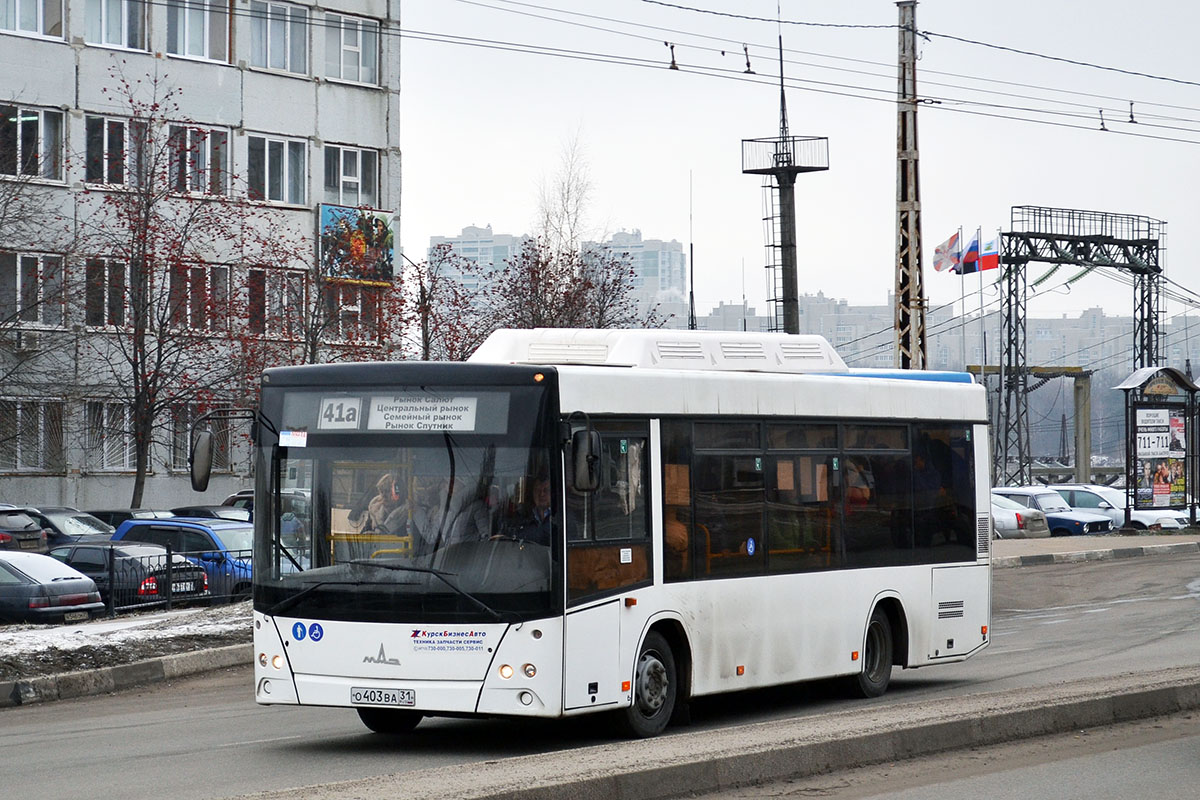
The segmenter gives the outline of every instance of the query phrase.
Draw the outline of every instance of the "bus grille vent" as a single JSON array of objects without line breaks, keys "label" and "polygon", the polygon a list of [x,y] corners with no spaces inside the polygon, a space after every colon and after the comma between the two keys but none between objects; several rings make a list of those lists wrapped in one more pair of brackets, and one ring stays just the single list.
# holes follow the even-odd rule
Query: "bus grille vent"
[{"label": "bus grille vent", "polygon": [[828,360],[826,355],[819,343],[811,342],[783,342],[779,344],[782,357],[786,360],[815,360],[824,363]]},{"label": "bus grille vent", "polygon": [[737,342],[723,341],[721,344],[721,352],[723,357],[729,359],[766,359],[766,354],[761,342]]},{"label": "bus grille vent", "polygon": [[981,555],[987,555],[990,551],[991,535],[991,524],[990,515],[981,515],[977,517],[977,552]]},{"label": "bus grille vent", "polygon": [[938,603],[938,619],[962,618],[965,616],[964,601],[943,601]]},{"label": "bus grille vent", "polygon": [[605,364],[608,357],[608,346],[604,344],[546,343],[535,343],[529,343],[528,356],[529,361],[533,363],[564,363],[587,364]]},{"label": "bus grille vent", "polygon": [[657,354],[660,359],[705,359],[705,355],[701,341],[658,341],[657,346]]}]

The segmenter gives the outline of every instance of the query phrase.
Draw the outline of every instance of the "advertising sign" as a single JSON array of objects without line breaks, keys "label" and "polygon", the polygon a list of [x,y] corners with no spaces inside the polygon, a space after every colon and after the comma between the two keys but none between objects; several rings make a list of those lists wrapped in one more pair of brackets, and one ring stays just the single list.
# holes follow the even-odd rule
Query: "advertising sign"
[{"label": "advertising sign", "polygon": [[1185,411],[1181,408],[1138,408],[1135,417],[1135,436],[1137,467],[1137,479],[1135,497],[1135,508],[1180,507],[1186,505],[1186,440]]},{"label": "advertising sign", "polygon": [[324,204],[319,206],[319,241],[321,266],[324,277],[330,280],[377,284],[386,284],[393,280],[395,254],[394,231],[395,215],[390,212]]}]

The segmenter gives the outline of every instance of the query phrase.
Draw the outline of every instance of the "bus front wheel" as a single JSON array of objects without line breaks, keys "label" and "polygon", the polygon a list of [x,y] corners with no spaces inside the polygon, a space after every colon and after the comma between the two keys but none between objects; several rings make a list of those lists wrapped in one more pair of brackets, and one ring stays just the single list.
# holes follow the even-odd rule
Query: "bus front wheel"
[{"label": "bus front wheel", "polygon": [[361,722],[374,733],[385,734],[403,734],[411,732],[422,719],[422,715],[414,711],[383,708],[361,707],[357,709]]},{"label": "bus front wheel", "polygon": [[633,701],[630,707],[623,710],[621,719],[623,732],[631,738],[649,738],[657,735],[665,729],[675,708],[678,688],[676,665],[672,649],[666,639],[656,631],[650,631],[644,640],[639,651],[633,685]]},{"label": "bus front wheel", "polygon": [[880,608],[876,608],[873,612],[867,627],[862,658],[862,671],[852,678],[851,687],[855,694],[867,698],[882,696],[889,685],[893,658],[893,634],[887,614]]}]

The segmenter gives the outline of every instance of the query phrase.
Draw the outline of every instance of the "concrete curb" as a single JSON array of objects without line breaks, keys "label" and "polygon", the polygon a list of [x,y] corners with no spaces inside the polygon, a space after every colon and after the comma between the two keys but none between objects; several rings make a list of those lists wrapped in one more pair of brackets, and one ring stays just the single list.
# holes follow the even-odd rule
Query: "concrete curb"
[{"label": "concrete curb", "polygon": [[382,797],[402,797],[413,800],[453,797],[465,800],[652,800],[717,793],[734,788],[930,754],[1171,714],[1200,708],[1200,669],[1191,667],[1103,679],[1093,679],[1037,689],[949,698],[944,701],[861,707],[852,711],[790,719],[714,731],[670,735],[647,741],[624,742],[540,755],[401,773],[361,780],[246,795],[247,800],[364,800]]},{"label": "concrete curb", "polygon": [[161,657],[124,665],[39,677],[26,680],[0,682],[0,708],[107,693],[223,668],[251,663],[253,658],[253,645],[248,643]]},{"label": "concrete curb", "polygon": [[1180,542],[1172,544],[1153,545],[1055,553],[1048,553],[1001,557],[993,556],[992,561],[993,568],[1006,568],[1011,567],[1107,560],[1145,556],[1169,555],[1200,552],[1200,542]]}]

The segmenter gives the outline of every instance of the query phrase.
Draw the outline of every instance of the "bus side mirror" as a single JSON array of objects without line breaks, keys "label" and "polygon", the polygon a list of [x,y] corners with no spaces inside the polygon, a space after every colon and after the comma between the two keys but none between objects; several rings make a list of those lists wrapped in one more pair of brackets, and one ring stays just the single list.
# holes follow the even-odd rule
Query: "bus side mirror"
[{"label": "bus side mirror", "polygon": [[599,433],[589,429],[574,431],[571,445],[573,472],[573,488],[578,492],[593,492],[599,488],[599,467],[601,443]]},{"label": "bus side mirror", "polygon": [[197,433],[189,456],[189,462],[191,474],[191,484],[194,491],[202,492],[207,490],[211,474],[212,464],[212,435],[210,431],[202,430]]}]

